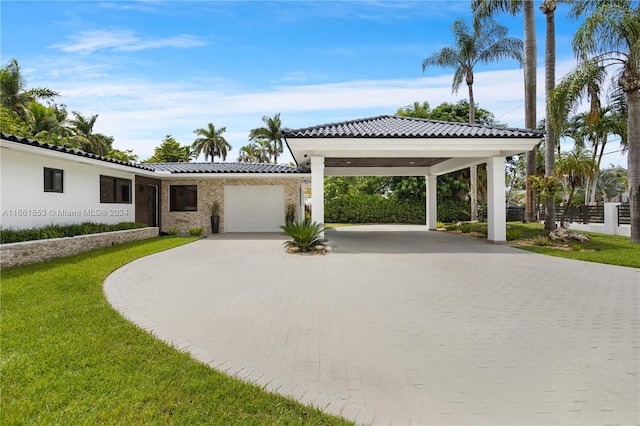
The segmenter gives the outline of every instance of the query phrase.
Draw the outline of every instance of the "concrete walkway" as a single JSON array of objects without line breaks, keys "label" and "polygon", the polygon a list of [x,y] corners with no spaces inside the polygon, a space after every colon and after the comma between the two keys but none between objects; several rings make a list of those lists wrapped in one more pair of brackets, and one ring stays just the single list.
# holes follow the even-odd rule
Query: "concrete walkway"
[{"label": "concrete walkway", "polygon": [[281,235],[219,235],[138,260],[114,272],[103,285],[109,300],[123,315],[165,341],[192,353],[194,357],[221,371],[363,424],[640,424],[640,270],[568,260],[539,255],[458,235],[426,231],[420,226],[362,226],[327,231],[334,251],[324,256],[298,256],[284,253]]}]

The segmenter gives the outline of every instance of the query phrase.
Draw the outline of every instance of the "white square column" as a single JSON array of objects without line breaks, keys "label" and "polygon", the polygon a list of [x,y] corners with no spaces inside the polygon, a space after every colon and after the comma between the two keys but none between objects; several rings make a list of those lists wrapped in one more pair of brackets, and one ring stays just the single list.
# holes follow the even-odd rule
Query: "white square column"
[{"label": "white square column", "polygon": [[433,175],[426,175],[426,225],[429,230],[437,230],[437,176]]},{"label": "white square column", "polygon": [[311,216],[313,222],[320,224],[324,224],[324,157],[320,156],[311,156],[311,195],[312,203],[311,208],[312,212]]},{"label": "white square column", "polygon": [[487,208],[488,230],[488,241],[496,243],[502,243],[506,242],[506,206],[505,195],[506,191],[505,176],[505,157],[493,157],[488,159],[487,164]]}]

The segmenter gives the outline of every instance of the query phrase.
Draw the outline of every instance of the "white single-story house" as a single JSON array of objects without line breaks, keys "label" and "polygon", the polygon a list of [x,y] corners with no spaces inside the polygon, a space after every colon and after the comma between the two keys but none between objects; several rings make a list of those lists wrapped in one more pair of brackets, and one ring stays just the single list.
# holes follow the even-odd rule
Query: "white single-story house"
[{"label": "white single-story house", "polygon": [[199,226],[210,232],[210,206],[214,201],[220,204],[221,232],[274,232],[285,222],[286,207],[292,203],[296,208],[296,219],[300,220],[304,213],[304,187],[311,184],[313,203],[312,220],[324,223],[324,176],[427,176],[427,227],[436,229],[436,176],[487,162],[488,182],[488,240],[495,242],[506,241],[505,204],[505,157],[531,150],[544,136],[537,130],[501,128],[386,115],[371,118],[284,131],[285,140],[298,166],[240,163],[127,163],[84,152],[42,143],[26,138],[0,133],[0,206],[2,227],[20,228],[87,221],[110,223],[135,221],[159,227],[163,232],[175,227],[181,232]]},{"label": "white single-story house", "polygon": [[193,227],[203,227],[206,233],[211,231],[209,206],[216,202],[220,205],[220,232],[280,232],[279,226],[284,224],[287,204],[294,204],[299,220],[304,213],[303,186],[310,176],[309,169],[281,165],[238,163],[173,163],[131,164],[64,147],[41,143],[30,139],[0,133],[0,225],[5,228],[28,228],[56,224],[65,224],[89,221],[103,223],[138,222],[157,227],[164,231],[175,228],[182,233]]}]

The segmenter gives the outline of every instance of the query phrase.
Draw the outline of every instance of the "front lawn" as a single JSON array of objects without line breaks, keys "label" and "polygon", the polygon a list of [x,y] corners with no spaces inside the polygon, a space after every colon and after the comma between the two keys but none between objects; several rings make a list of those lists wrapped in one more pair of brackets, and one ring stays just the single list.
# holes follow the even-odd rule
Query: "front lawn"
[{"label": "front lawn", "polygon": [[[629,237],[617,236],[588,232],[580,232],[590,237],[589,242],[543,246],[535,245],[535,239],[546,236],[543,224],[533,223],[509,222],[507,232],[518,234],[517,238],[509,243],[514,246],[526,250],[547,255],[593,262],[640,268],[640,244],[631,244]],[[464,226],[468,225],[466,231],[474,233],[475,236],[486,235],[487,223],[472,223],[460,225]]]},{"label": "front lawn", "polygon": [[[520,248],[538,253],[560,257],[593,262],[640,268],[640,244],[631,244],[629,237],[608,235],[597,233],[579,231],[591,238],[588,242],[572,244],[570,246],[571,250],[561,250],[556,248],[550,247],[531,245],[522,245],[515,241],[513,245]],[[510,229],[521,229],[521,238],[533,239],[537,236],[545,235],[543,224],[537,224],[509,223]]]},{"label": "front lawn", "polygon": [[1,367],[0,424],[258,424],[348,424],[344,420],[326,415],[319,411],[224,375],[157,340],[146,332],[122,318],[108,303],[102,291],[103,280],[115,269],[137,258],[184,244],[195,239],[163,237],[119,245],[47,262],[8,269],[2,272],[1,289]]}]

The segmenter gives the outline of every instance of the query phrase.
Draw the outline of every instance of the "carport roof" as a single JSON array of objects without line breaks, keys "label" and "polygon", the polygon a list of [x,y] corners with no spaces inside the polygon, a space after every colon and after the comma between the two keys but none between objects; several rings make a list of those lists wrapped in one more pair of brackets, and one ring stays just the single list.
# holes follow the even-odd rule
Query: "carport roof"
[{"label": "carport roof", "polygon": [[381,175],[414,176],[428,174],[441,174],[482,163],[492,157],[506,157],[529,151],[543,138],[544,132],[531,129],[508,128],[387,115],[297,129],[284,129],[283,134],[287,144],[298,165],[310,167],[312,157],[323,158],[326,175]]},{"label": "carport roof", "polygon": [[298,129],[285,129],[284,133],[285,137],[298,138],[386,138],[520,138],[543,137],[544,132],[528,129],[506,128],[481,125],[473,125],[466,123],[459,123],[409,117],[385,115],[374,117],[348,121],[339,123],[327,124]]}]

